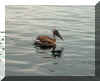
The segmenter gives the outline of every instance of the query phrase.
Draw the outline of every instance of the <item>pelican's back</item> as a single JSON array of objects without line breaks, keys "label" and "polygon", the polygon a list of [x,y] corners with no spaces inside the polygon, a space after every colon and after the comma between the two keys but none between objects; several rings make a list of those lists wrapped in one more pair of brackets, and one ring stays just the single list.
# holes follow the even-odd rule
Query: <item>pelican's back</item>
[{"label": "pelican's back", "polygon": [[37,40],[40,40],[42,42],[47,42],[53,44],[55,44],[56,40],[56,39],[51,38],[47,36],[39,36],[38,35]]}]

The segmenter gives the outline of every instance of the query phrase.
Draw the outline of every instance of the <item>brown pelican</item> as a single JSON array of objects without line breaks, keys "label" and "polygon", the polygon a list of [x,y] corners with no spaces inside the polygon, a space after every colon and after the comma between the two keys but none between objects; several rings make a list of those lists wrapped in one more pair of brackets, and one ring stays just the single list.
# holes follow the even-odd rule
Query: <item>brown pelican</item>
[{"label": "brown pelican", "polygon": [[54,29],[53,32],[53,37],[45,36],[41,36],[41,35],[36,38],[34,45],[35,45],[42,48],[56,48],[56,36],[60,38],[62,41],[63,39],[63,38],[58,31],[59,30]]}]

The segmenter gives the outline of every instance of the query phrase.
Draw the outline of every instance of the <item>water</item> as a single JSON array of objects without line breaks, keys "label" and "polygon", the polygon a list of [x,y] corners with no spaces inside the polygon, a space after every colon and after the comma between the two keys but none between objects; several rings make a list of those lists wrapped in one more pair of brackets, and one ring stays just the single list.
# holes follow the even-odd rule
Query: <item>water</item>
[{"label": "water", "polygon": [[[11,76],[11,75],[26,76],[94,76],[95,74],[95,62],[94,64],[95,58],[95,36],[94,11],[95,10],[93,6],[6,6],[6,75]],[[57,28],[64,38],[64,41],[61,40],[57,38],[57,49],[59,49],[63,46],[64,50],[61,58],[53,58],[51,53],[50,50],[41,50],[34,48],[33,43],[36,37],[41,34],[42,35],[47,35],[52,36],[52,30],[56,28],[56,30]]]}]

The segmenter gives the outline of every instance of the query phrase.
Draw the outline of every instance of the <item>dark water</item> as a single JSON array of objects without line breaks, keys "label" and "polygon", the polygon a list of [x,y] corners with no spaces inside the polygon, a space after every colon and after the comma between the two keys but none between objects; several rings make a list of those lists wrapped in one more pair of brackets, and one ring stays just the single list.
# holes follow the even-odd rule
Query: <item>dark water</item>
[{"label": "dark water", "polygon": [[[94,76],[95,74],[95,32],[94,11],[94,7],[90,6],[6,6],[6,75],[15,75],[26,76],[24,75],[33,76],[41,75],[44,76],[79,76]],[[47,35],[52,36],[52,30],[56,28],[56,30],[57,28],[64,38],[64,41],[61,41],[61,40],[57,38],[57,49],[64,48],[64,50],[61,58],[53,58],[51,53],[50,50],[42,50],[34,48],[33,43],[36,37],[41,34],[42,35]]]}]

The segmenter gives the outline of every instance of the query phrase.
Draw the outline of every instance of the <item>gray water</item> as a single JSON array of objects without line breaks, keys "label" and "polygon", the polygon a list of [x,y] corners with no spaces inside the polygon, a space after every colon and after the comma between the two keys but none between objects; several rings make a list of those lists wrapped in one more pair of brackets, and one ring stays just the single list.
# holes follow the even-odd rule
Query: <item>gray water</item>
[{"label": "gray water", "polygon": [[[53,6],[6,6],[6,22],[5,20],[6,26],[6,75],[11,76],[11,75],[20,76],[94,76],[95,74],[95,35],[94,8],[93,6],[55,6],[51,5]],[[53,58],[51,53],[50,50],[41,50],[36,48],[32,45],[34,42],[35,38],[39,35],[45,35],[52,36],[52,30],[54,29],[58,29],[61,34],[64,38],[64,42],[58,38],[57,39],[57,47],[56,49],[64,48],[64,50],[61,58]],[[46,58],[46,57],[50,57],[51,58]]]}]

